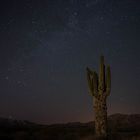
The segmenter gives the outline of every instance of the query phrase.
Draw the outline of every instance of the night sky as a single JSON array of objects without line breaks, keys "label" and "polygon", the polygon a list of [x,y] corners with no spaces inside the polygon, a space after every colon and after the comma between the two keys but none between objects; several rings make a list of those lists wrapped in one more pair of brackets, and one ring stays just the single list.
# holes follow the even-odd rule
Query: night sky
[{"label": "night sky", "polygon": [[112,88],[110,97],[108,99],[108,114],[119,113],[140,113],[140,0],[1,0],[0,3],[0,116],[24,120],[47,124],[54,123],[77,122],[75,121],[84,122],[92,121],[94,117],[92,98],[88,93],[88,89],[86,75],[86,67],[95,68],[98,72],[99,62],[99,58],[102,53],[105,57],[105,63],[111,65],[112,77]]}]

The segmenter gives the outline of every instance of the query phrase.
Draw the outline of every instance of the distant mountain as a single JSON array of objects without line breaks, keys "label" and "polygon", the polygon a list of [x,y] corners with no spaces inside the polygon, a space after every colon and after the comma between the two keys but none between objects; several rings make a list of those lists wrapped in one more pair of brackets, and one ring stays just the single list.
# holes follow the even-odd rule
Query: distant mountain
[{"label": "distant mountain", "polygon": [[127,120],[125,119],[130,120],[134,120],[132,121],[136,120],[136,121],[140,119],[140,114],[128,114],[130,115],[126,114],[117,113],[112,115],[111,116],[110,114],[109,119],[116,120],[123,120],[123,119]]},{"label": "distant mountain", "polygon": [[[16,120],[12,119],[0,118],[0,140],[50,140],[94,140],[95,139],[94,130],[94,122],[82,123],[78,122],[62,124],[45,125],[41,125],[37,124],[27,121]],[[114,114],[109,116],[108,118],[109,130],[109,140],[140,140],[140,114],[136,114],[128,115],[121,114],[117,113],[119,114]]]},{"label": "distant mountain", "polygon": [[10,118],[6,118],[0,117],[0,126],[5,124],[14,125],[20,125],[18,124],[22,125],[35,124],[31,122],[30,122],[26,120],[21,121],[23,120],[18,120]]},{"label": "distant mountain", "polygon": [[140,114],[131,114],[129,115],[125,114],[121,114],[117,113],[119,114],[114,114],[109,116],[108,119],[108,123],[112,130],[113,128],[118,129],[128,129],[126,130],[130,129],[132,130],[132,129],[134,130],[139,129],[140,131]]}]

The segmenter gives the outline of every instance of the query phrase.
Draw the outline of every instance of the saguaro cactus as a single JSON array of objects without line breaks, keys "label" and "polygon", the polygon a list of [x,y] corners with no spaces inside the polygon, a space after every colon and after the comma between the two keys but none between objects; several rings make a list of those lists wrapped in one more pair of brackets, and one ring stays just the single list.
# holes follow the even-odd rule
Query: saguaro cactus
[{"label": "saguaro cactus", "polygon": [[87,67],[87,77],[89,89],[90,94],[93,96],[93,104],[95,115],[95,132],[97,137],[106,138],[107,138],[107,108],[106,101],[107,97],[110,93],[111,87],[111,75],[110,66],[107,66],[106,71],[105,70],[104,60],[104,56],[101,56],[100,59],[99,76],[98,75],[93,69],[93,71],[91,70]]}]

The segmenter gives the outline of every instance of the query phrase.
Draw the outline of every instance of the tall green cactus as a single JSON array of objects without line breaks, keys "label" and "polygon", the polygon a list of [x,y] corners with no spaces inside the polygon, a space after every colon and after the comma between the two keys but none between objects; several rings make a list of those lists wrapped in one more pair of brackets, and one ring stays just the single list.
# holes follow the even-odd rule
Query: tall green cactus
[{"label": "tall green cactus", "polygon": [[107,96],[111,95],[110,94],[111,86],[111,75],[110,66],[107,66],[106,71],[105,69],[104,60],[104,56],[101,56],[100,59],[99,76],[98,75],[93,69],[93,71],[91,70],[87,67],[87,78],[89,89],[90,94],[94,97],[93,100],[95,116],[95,130],[97,137],[101,137],[106,139],[107,137],[107,107],[106,102]]}]

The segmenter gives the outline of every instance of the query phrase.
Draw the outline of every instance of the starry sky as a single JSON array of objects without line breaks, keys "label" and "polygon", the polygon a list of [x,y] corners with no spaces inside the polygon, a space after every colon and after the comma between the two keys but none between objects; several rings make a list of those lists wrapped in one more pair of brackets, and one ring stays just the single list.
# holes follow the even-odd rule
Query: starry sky
[{"label": "starry sky", "polygon": [[88,88],[86,78],[86,67],[88,66],[98,71],[99,63],[99,58],[102,53],[105,57],[105,63],[111,65],[112,77],[112,87],[111,94],[108,98],[108,114],[119,113],[140,113],[140,28],[140,0],[19,0],[1,0],[0,3],[0,87],[0,116],[4,117],[8,117],[16,119],[26,120],[46,124],[72,122],[85,122],[92,121],[94,117],[92,98],[88,93]]}]

